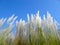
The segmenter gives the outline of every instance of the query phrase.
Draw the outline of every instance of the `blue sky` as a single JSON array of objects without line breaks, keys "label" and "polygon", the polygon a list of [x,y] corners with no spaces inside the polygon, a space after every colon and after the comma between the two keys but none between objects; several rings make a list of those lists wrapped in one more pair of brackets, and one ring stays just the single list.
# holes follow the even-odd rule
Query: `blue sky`
[{"label": "blue sky", "polygon": [[0,0],[0,18],[5,17],[3,18],[8,17],[9,17],[13,14],[17,15],[19,20],[21,17],[22,19],[27,20],[27,13],[31,14],[31,13],[35,14],[39,9],[41,17],[42,17],[44,13],[45,15],[48,10],[54,18],[60,23],[60,0]]}]

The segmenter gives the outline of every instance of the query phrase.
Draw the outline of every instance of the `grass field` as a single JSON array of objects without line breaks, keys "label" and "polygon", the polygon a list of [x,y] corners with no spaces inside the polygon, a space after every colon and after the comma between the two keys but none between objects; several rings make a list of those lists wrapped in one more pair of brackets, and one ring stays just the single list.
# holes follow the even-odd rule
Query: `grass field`
[{"label": "grass field", "polygon": [[[18,21],[16,20],[17,16],[15,18],[14,15],[9,18],[8,20],[4,19],[0,19],[0,25],[1,23],[0,28],[1,28],[4,23],[8,23],[9,26],[6,28],[2,30],[0,30],[0,45],[60,45],[60,34],[58,30],[60,30],[58,27],[59,25],[56,20],[52,19],[54,18],[50,16],[52,15],[48,12],[47,13],[47,18],[44,14],[43,18],[40,17],[39,12],[39,11],[35,14],[31,15],[31,18],[28,13],[27,17],[28,21],[24,22],[26,21],[21,19],[22,20]],[[16,28],[15,33],[12,32],[13,28]],[[15,24],[16,26],[13,25]],[[3,23],[2,24],[2,22],[3,22]],[[15,22],[16,23],[14,23],[14,22]]]}]

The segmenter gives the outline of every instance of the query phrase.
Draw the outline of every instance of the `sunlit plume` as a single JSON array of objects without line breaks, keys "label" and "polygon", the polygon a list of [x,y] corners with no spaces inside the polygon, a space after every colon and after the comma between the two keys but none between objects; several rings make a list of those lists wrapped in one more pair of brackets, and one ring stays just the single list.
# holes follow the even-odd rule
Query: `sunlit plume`
[{"label": "sunlit plume", "polygon": [[[52,38],[54,38],[54,41],[55,39],[60,39],[59,37],[60,37],[59,33],[58,33],[58,26],[60,25],[51,15],[47,10],[47,15],[43,15],[43,18],[41,16],[38,10],[36,14],[32,14],[30,15],[30,14],[27,14],[27,21],[24,20],[23,19],[17,20],[17,18],[20,18],[18,16],[16,16],[14,14],[11,17],[8,18],[2,18],[2,19],[0,19],[0,28],[3,27],[2,25],[7,26],[3,24],[6,23],[9,26],[1,30],[1,29],[0,29],[0,42],[1,42],[1,40],[7,41],[8,42],[8,39],[10,41],[10,39],[13,41],[16,39],[18,40],[18,39],[21,40],[21,41],[26,43],[26,42],[29,42],[29,39],[30,41],[33,40],[32,42],[33,42],[37,40],[38,41],[42,40],[43,37],[45,39],[45,41],[47,41],[47,42],[50,41],[48,40],[50,35]],[[15,30],[13,28],[17,28]],[[13,33],[13,29],[15,32]],[[53,36],[55,36],[53,37]],[[30,39],[32,39],[30,40]],[[59,30],[60,30],[60,29]],[[18,41],[17,41],[18,42]],[[40,44],[40,43],[39,43]],[[48,44],[48,43],[47,44]],[[38,44],[37,45],[38,45]]]}]

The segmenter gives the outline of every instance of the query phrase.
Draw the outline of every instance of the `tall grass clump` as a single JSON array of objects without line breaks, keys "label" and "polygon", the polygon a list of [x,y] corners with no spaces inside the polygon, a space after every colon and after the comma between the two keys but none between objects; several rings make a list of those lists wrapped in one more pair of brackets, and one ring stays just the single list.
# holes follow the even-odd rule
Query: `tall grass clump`
[{"label": "tall grass clump", "polygon": [[[27,16],[27,21],[20,19],[19,21],[15,19],[17,19],[17,16],[14,16],[14,15],[9,18],[7,19],[9,20],[7,20],[3,18],[0,20],[0,28],[4,26],[2,26],[5,22],[8,26],[9,27],[6,27],[2,30],[0,30],[0,45],[60,45],[60,32],[59,34],[60,29],[59,28],[58,29],[59,25],[55,19],[53,19],[53,18],[49,12],[47,12],[47,16],[45,16],[45,15],[41,18],[39,14],[39,10],[36,14],[31,14],[31,15],[30,17],[28,13]],[[15,31],[15,33],[12,32],[13,28],[17,28],[13,31]],[[7,25],[3,25],[5,26]],[[3,22],[3,23],[2,24],[2,22]]]}]

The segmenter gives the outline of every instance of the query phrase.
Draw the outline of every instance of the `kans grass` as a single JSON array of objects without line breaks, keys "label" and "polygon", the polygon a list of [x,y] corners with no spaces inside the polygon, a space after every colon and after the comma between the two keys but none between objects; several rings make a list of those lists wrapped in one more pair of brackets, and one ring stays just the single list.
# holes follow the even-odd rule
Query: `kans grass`
[{"label": "kans grass", "polygon": [[[30,17],[28,13],[27,16],[27,21],[20,19],[19,21],[15,19],[17,19],[17,16],[12,15],[11,17],[7,19],[8,18],[4,18],[0,19],[0,45],[60,45],[60,33],[59,32],[60,30],[58,22],[54,19],[52,19],[54,18],[50,16],[52,15],[48,12],[47,11],[47,16],[44,15],[43,18],[40,17],[39,12],[39,11],[35,14],[31,14],[31,15]],[[12,28],[17,28],[15,30]],[[15,31],[13,34],[13,29]],[[2,27],[5,26],[5,28]]]}]

